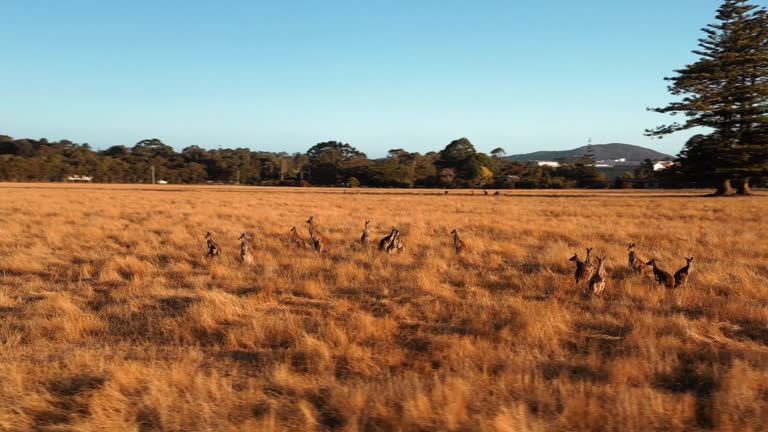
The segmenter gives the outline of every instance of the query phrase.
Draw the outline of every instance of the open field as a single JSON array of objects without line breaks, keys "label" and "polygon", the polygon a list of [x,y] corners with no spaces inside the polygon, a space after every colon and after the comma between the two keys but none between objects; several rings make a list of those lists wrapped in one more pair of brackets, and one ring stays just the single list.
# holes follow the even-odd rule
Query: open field
[{"label": "open field", "polygon": [[[410,191],[274,189],[235,187],[157,187],[0,184],[0,430],[401,430],[405,431],[474,430],[525,431],[766,430],[768,417],[768,196],[724,199],[693,197],[691,192],[527,191],[496,197],[462,191]],[[695,256],[695,269],[689,285],[670,291],[647,278],[629,274],[626,243],[637,242],[637,253],[673,272],[685,264],[684,256]],[[589,246],[607,257],[609,279],[604,297],[593,299],[573,283],[572,254]],[[401,229],[406,251],[393,256],[353,244],[360,236],[364,219],[370,219],[375,242],[394,225]],[[295,225],[304,236],[309,214],[332,243],[324,257],[288,246],[289,229]],[[255,265],[245,268],[238,260],[238,235],[244,231],[254,235]],[[205,232],[211,230],[224,251],[221,259],[205,259]],[[458,226],[471,252],[456,257],[448,232]]]}]

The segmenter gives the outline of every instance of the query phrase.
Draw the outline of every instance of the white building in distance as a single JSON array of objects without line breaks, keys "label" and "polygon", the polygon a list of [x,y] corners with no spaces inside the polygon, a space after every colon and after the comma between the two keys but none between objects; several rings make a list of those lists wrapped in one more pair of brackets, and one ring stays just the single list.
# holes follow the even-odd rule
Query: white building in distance
[{"label": "white building in distance", "polygon": [[553,161],[536,161],[537,165],[538,166],[557,167],[561,166],[560,165],[560,163]]}]

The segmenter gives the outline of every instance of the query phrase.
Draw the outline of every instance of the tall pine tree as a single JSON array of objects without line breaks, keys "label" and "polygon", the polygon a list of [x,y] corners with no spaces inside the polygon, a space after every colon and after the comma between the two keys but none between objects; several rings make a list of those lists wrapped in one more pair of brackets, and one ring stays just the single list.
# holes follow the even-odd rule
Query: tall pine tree
[{"label": "tall pine tree", "polygon": [[692,52],[700,57],[696,62],[676,71],[676,76],[665,79],[670,81],[669,92],[675,96],[681,96],[681,100],[652,110],[659,113],[684,114],[686,122],[667,125],[646,131],[648,135],[660,137],[683,130],[702,127],[712,131],[706,135],[699,135],[689,140],[678,158],[681,173],[703,185],[716,186],[718,195],[734,194],[730,181],[737,180],[739,193],[750,194],[750,178],[768,175],[768,13],[765,8],[750,4],[747,0],[725,0],[718,10],[716,18],[718,22],[704,28],[705,37],[699,40],[699,49]]}]

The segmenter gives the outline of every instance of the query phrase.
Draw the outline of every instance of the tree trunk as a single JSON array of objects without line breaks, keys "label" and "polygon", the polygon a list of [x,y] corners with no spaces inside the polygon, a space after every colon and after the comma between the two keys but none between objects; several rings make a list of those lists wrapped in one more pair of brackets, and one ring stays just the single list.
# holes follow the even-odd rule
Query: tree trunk
[{"label": "tree trunk", "polygon": [[752,193],[750,185],[750,179],[751,178],[747,177],[737,186],[738,190],[738,194],[746,196],[748,196],[752,195]]},{"label": "tree trunk", "polygon": [[731,185],[731,181],[730,178],[725,178],[722,182],[717,188],[715,195],[718,196],[733,196],[736,192]]}]

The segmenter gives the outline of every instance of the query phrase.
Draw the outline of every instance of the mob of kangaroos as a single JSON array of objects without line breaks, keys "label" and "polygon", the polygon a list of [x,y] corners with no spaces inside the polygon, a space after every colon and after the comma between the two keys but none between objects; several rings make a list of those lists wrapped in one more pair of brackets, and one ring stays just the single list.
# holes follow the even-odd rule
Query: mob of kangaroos
[{"label": "mob of kangaroos", "polygon": [[[631,242],[628,246],[628,266],[630,273],[643,274],[650,266],[655,281],[668,288],[676,288],[685,285],[690,279],[693,269],[694,257],[685,257],[686,265],[673,274],[659,267],[655,258],[645,261],[636,251],[637,243]],[[585,259],[581,260],[577,252],[568,260],[575,263],[574,279],[577,285],[586,282],[592,295],[599,298],[605,290],[608,273],[606,267],[606,256],[599,256],[594,258],[597,262],[593,262],[593,248],[587,247]],[[310,216],[307,221],[309,238],[302,237],[294,225],[290,230],[289,244],[300,249],[310,249],[319,254],[327,252],[329,243],[327,238],[318,230],[314,216]],[[405,249],[401,231],[393,225],[390,230],[378,243],[378,250],[389,254],[401,252]],[[240,261],[247,265],[253,264],[255,259],[252,248],[248,243],[249,236],[242,232],[240,236]],[[466,253],[469,249],[461,237],[458,228],[454,228],[450,233],[452,240],[452,248],[456,255]],[[213,258],[221,256],[221,247],[214,241],[212,232],[207,232],[205,236],[206,244],[206,257]],[[371,242],[371,220],[365,219],[361,237],[353,243],[368,246]]]},{"label": "mob of kangaroos", "polygon": [[693,257],[685,257],[686,265],[678,270],[674,275],[663,269],[657,264],[655,256],[647,262],[639,257],[635,252],[636,243],[629,243],[629,266],[632,271],[636,273],[643,273],[645,268],[651,267],[655,281],[660,284],[668,288],[675,288],[684,285],[689,279],[693,270]]},{"label": "mob of kangaroos", "polygon": [[[659,267],[654,258],[646,262],[635,250],[636,245],[633,241],[628,247],[628,267],[631,273],[638,274],[644,274],[646,269],[651,267],[655,281],[668,288],[675,288],[684,285],[690,278],[693,268],[693,257],[685,257],[687,264],[673,275]],[[582,261],[576,252],[569,260],[575,264],[574,278],[577,285],[588,280],[589,290],[594,296],[599,296],[604,292],[607,273],[604,262],[606,257],[597,257],[597,267],[592,261],[592,248],[586,248],[587,256]]]}]

